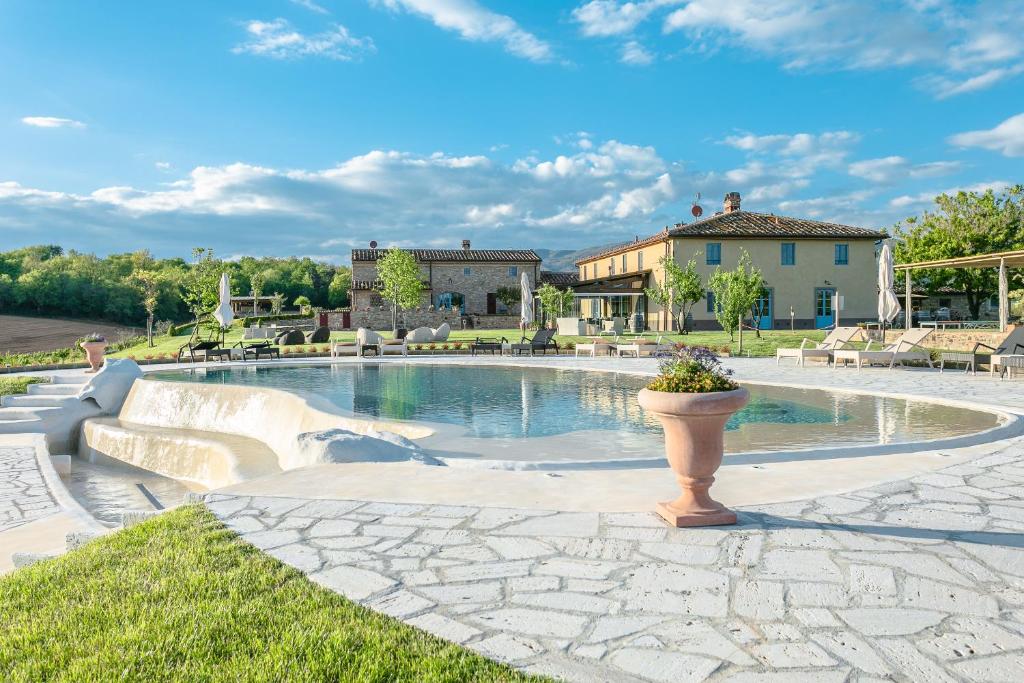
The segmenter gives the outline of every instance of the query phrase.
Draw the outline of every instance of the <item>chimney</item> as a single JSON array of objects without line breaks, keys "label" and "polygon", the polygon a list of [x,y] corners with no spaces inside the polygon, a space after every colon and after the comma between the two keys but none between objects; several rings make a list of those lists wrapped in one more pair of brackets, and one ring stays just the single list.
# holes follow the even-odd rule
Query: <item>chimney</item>
[{"label": "chimney", "polygon": [[467,251],[470,250],[471,244],[471,243],[469,239],[463,239],[462,242],[462,248]]},{"label": "chimney", "polygon": [[731,192],[725,195],[723,209],[724,207],[724,213],[729,213],[740,210],[741,198],[740,193],[736,192]]}]

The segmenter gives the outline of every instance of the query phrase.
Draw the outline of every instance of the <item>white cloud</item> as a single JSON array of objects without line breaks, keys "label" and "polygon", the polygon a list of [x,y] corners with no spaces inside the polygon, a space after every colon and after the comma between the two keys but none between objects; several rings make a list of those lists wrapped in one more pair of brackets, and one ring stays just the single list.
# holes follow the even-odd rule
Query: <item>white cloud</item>
[{"label": "white cloud", "polygon": [[57,128],[66,127],[82,129],[87,126],[83,123],[76,120],[65,118],[45,116],[27,116],[20,119],[23,124],[34,127],[47,128]]},{"label": "white cloud", "polygon": [[1024,156],[1024,112],[1006,119],[992,129],[971,131],[955,134],[948,139],[951,144],[961,147],[978,147],[999,152],[1008,157]]},{"label": "white cloud", "polygon": [[950,174],[960,168],[960,162],[942,161],[914,165],[903,156],[893,156],[864,160],[851,163],[848,168],[849,175],[859,177],[876,183],[889,184],[910,178],[918,178],[933,177]]},{"label": "white cloud", "polygon": [[269,21],[253,20],[246,22],[245,28],[250,40],[235,47],[231,51],[237,54],[249,54],[277,59],[294,59],[311,56],[344,61],[353,61],[376,51],[373,40],[368,37],[358,38],[351,35],[347,28],[339,24],[334,24],[329,30],[313,35],[306,35],[293,28],[287,20],[280,18]]},{"label": "white cloud", "polygon": [[331,13],[326,9],[312,0],[290,0],[294,4],[300,6],[315,13],[325,15]]},{"label": "white cloud", "polygon": [[500,42],[509,53],[536,62],[546,62],[554,59],[554,52],[549,44],[522,28],[511,17],[490,11],[473,0],[370,0],[374,3],[395,11],[402,9],[408,12],[428,19],[441,29],[458,33],[465,40],[476,42]]},{"label": "white cloud", "polygon": [[642,44],[637,41],[629,41],[623,45],[620,61],[626,64],[640,66],[644,66],[653,63],[654,59],[654,55],[645,48]]},{"label": "white cloud", "polygon": [[169,162],[163,161],[157,161],[153,164],[157,169],[163,171],[167,171],[171,169],[173,165]]},{"label": "white cloud", "polygon": [[603,37],[634,34],[644,22],[658,17],[663,33],[685,35],[688,49],[699,52],[741,48],[781,61],[786,69],[884,69],[917,65],[934,71],[915,82],[939,99],[985,89],[1023,72],[1024,46],[1019,37],[1024,28],[1024,4],[1019,0],[989,0],[985,2],[956,4],[945,0],[910,0],[901,3],[884,0],[660,0],[624,2],[616,0],[597,0],[582,3],[572,13],[584,36]]},{"label": "white cloud", "polygon": [[999,193],[1014,184],[1004,180],[996,180],[964,186],[958,186],[941,190],[935,190],[922,192],[911,195],[902,195],[892,198],[888,203],[890,207],[911,212],[926,208],[933,204],[935,197],[941,194],[954,195],[961,191],[966,192],[983,193],[991,189]]}]

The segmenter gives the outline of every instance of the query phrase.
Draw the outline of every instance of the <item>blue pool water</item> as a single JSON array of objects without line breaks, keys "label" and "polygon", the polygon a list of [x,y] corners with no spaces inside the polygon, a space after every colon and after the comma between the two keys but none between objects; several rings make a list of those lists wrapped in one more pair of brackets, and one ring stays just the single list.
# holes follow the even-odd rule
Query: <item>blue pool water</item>
[{"label": "blue pool water", "polygon": [[[256,385],[326,398],[345,413],[396,421],[412,421],[434,426],[438,434],[423,441],[424,446],[471,455],[480,450],[500,452],[503,457],[527,457],[518,453],[525,442],[533,457],[600,458],[658,455],[662,448],[660,423],[638,407],[636,395],[649,379],[627,374],[508,366],[382,363],[346,364],[326,366],[276,366],[213,368],[152,373],[147,378],[168,381]],[[862,395],[750,385],[751,402],[728,423],[726,451],[789,450],[820,446],[880,444],[948,437],[996,426],[995,416],[925,403]]]}]

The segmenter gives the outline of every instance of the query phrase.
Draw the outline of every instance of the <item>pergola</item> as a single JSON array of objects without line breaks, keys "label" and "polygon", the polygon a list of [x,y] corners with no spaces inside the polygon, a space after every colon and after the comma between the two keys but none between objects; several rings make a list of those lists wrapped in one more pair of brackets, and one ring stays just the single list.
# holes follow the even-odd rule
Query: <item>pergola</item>
[{"label": "pergola", "polygon": [[1015,250],[981,255],[895,265],[893,270],[905,272],[905,322],[907,330],[912,327],[911,302],[911,271],[916,270],[941,269],[951,268],[955,269],[978,268],[999,268],[999,330],[1005,332],[1009,317],[1009,306],[1007,268],[1024,267],[1024,250]]}]

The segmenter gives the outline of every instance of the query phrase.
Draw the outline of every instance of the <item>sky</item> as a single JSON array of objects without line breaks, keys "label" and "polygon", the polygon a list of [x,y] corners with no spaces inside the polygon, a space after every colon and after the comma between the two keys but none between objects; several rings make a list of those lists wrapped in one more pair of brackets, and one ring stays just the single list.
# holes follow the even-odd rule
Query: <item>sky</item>
[{"label": "sky", "polygon": [[458,248],[465,237],[477,248],[577,249],[627,240],[690,218],[697,196],[706,216],[720,209],[725,192],[740,191],[744,209],[885,229],[928,208],[937,193],[1024,183],[1024,0],[835,0],[230,0],[163,3],[6,0],[0,4],[0,203],[0,250],[44,242],[101,255],[148,248],[157,257],[187,256],[193,246],[212,246],[221,257],[305,255],[341,264],[372,239],[384,246]]}]

